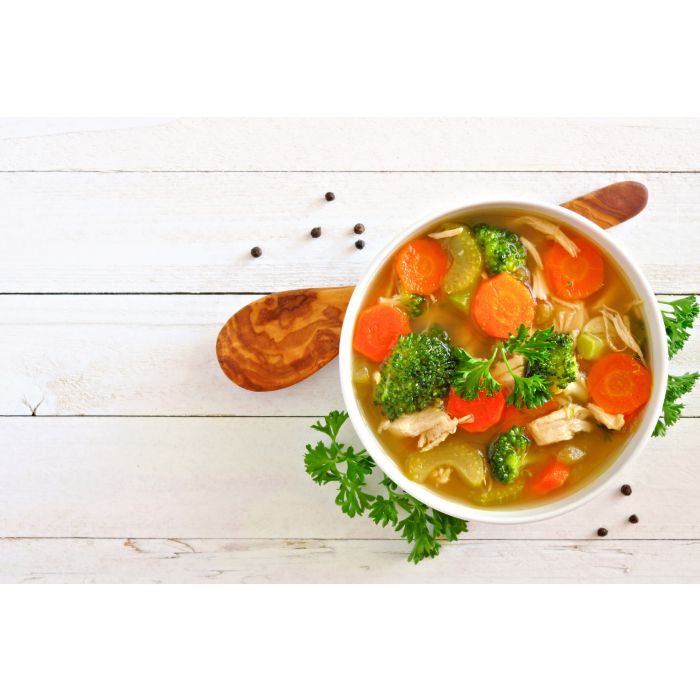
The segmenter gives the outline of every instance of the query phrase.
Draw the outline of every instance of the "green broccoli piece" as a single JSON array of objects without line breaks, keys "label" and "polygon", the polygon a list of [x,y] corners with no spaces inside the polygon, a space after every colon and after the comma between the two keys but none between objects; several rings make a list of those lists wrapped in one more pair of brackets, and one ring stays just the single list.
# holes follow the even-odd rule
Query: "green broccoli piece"
[{"label": "green broccoli piece", "polygon": [[402,415],[422,410],[447,394],[455,364],[452,349],[444,339],[430,334],[412,334],[399,338],[380,373],[380,380],[375,390],[374,402],[381,406],[384,413],[391,421]]},{"label": "green broccoli piece", "polygon": [[400,293],[391,297],[380,300],[384,303],[392,305],[406,313],[412,319],[417,317],[422,313],[424,304],[426,300],[423,296],[416,294]]},{"label": "green broccoli piece", "polygon": [[562,389],[578,378],[578,367],[575,355],[575,345],[572,337],[565,333],[552,333],[551,340],[555,343],[551,352],[540,358],[533,358],[529,365],[528,371],[529,375],[537,374],[543,377],[548,384]]},{"label": "green broccoli piece", "polygon": [[524,428],[516,426],[501,434],[489,444],[488,457],[493,477],[502,483],[510,484],[519,476],[530,442],[524,432]]},{"label": "green broccoli piece", "polygon": [[475,239],[484,252],[486,269],[489,275],[493,275],[503,272],[514,272],[519,268],[526,265],[526,251],[518,235],[506,229],[497,228],[484,223],[476,225],[472,229]]},{"label": "green broccoli piece", "polygon": [[417,294],[401,294],[399,297],[399,305],[406,313],[411,318],[417,318],[422,312],[425,301],[425,297]]}]

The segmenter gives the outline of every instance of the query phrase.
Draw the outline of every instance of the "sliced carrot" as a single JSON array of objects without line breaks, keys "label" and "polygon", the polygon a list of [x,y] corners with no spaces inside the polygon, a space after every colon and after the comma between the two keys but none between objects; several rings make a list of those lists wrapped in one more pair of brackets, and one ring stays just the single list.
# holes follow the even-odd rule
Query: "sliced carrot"
[{"label": "sliced carrot", "polygon": [[546,415],[560,408],[560,404],[555,400],[551,400],[539,407],[535,408],[518,408],[513,405],[506,405],[498,428],[504,432],[515,426],[525,426],[533,420]]},{"label": "sliced carrot", "polygon": [[530,492],[540,495],[542,495],[561,487],[566,481],[570,474],[570,470],[568,466],[559,462],[555,459],[528,481],[527,487]]},{"label": "sliced carrot", "polygon": [[574,258],[560,244],[554,243],[545,252],[543,258],[545,273],[551,290],[554,295],[563,299],[572,300],[586,298],[600,289],[604,282],[604,263],[602,254],[594,244],[581,237],[570,237],[579,249],[578,253]]},{"label": "sliced carrot", "polygon": [[642,406],[649,400],[651,389],[651,374],[643,365],[628,354],[620,353],[611,353],[598,360],[592,367],[588,376],[588,388],[593,402],[609,413],[629,413]]},{"label": "sliced carrot", "polygon": [[399,337],[410,333],[410,326],[408,316],[396,307],[383,304],[378,304],[367,308],[359,315],[356,323],[353,342],[354,349],[373,361],[380,362],[388,356]]},{"label": "sliced carrot", "polygon": [[460,423],[459,427],[468,432],[482,432],[497,424],[501,418],[505,404],[505,398],[502,390],[490,397],[482,391],[475,400],[464,400],[451,388],[445,407],[446,412],[453,418],[462,418],[466,416],[472,416],[473,420]]},{"label": "sliced carrot", "polygon": [[530,327],[534,319],[535,307],[533,296],[526,285],[508,273],[501,273],[482,282],[476,292],[471,305],[471,314],[478,326],[488,335],[498,338],[507,338],[510,333],[514,333],[521,324]]},{"label": "sliced carrot", "polygon": [[449,265],[449,256],[438,242],[430,239],[419,239],[411,242],[403,247],[399,252],[396,259],[396,272],[403,286],[408,293],[419,294],[431,294],[439,289],[447,272]]}]

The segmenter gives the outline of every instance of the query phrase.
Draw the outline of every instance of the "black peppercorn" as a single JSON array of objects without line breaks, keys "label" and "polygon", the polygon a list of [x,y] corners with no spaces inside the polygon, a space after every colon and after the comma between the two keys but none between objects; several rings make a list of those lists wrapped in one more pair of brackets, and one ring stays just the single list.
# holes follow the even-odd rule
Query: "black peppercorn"
[{"label": "black peppercorn", "polygon": [[330,202],[331,200],[332,202],[335,198],[335,194],[332,192],[326,192],[325,195],[325,199]]},{"label": "black peppercorn", "polygon": [[630,523],[635,524],[639,522],[639,519],[637,515],[635,514],[631,514],[628,519]]},{"label": "black peppercorn", "polygon": [[314,227],[313,229],[312,227],[310,234],[312,238],[319,238],[321,235],[322,231],[320,227]]},{"label": "black peppercorn", "polygon": [[362,240],[358,240],[356,241],[355,242],[355,246],[357,249],[361,249],[364,248],[365,244],[366,243]]},{"label": "black peppercorn", "polygon": [[626,496],[627,496],[631,495],[632,491],[631,486],[627,484],[624,484],[621,488],[621,493]]},{"label": "black peppercorn", "polygon": [[260,247],[256,246],[251,249],[250,254],[255,258],[259,258],[262,254],[262,250]]},{"label": "black peppercorn", "polygon": [[360,234],[364,233],[365,229],[364,225],[360,223],[359,223],[354,226],[354,232],[359,235]]},{"label": "black peppercorn", "polygon": [[604,537],[608,534],[608,530],[605,528],[602,527],[597,530],[597,535],[600,537]]}]

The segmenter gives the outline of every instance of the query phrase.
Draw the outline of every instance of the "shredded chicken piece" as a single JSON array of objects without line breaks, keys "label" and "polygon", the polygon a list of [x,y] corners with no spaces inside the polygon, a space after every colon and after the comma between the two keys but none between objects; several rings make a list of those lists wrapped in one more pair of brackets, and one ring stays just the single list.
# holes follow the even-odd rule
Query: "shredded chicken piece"
[{"label": "shredded chicken piece", "polygon": [[569,384],[563,389],[562,393],[566,396],[573,400],[584,402],[588,400],[589,395],[587,387],[587,382],[586,375],[580,372],[577,379]]},{"label": "shredded chicken piece", "polygon": [[558,332],[571,334],[575,330],[581,330],[588,320],[588,315],[583,301],[577,301],[573,302],[560,299],[556,297],[551,297],[555,306],[555,327]]},{"label": "shredded chicken piece", "polygon": [[550,291],[549,286],[541,269],[536,268],[532,274],[532,291],[535,298],[545,300],[545,301],[549,299]]},{"label": "shredded chicken piece", "polygon": [[547,415],[530,422],[528,427],[537,445],[546,445],[572,439],[576,433],[583,431],[589,432],[595,428],[593,424],[585,419],[589,417],[590,412],[582,406],[572,403]]},{"label": "shredded chicken piece", "polygon": [[381,374],[379,371],[375,371],[372,375],[372,379],[375,384],[379,384],[381,378]]},{"label": "shredded chicken piece", "polygon": [[625,423],[623,414],[611,414],[605,411],[594,403],[588,403],[587,407],[594,419],[599,423],[612,430],[619,430],[623,428]]},{"label": "shredded chicken piece", "polygon": [[626,324],[619,312],[604,305],[601,311],[604,321],[605,327],[606,339],[613,350],[620,351],[615,348],[610,341],[607,324],[609,321],[612,325],[619,338],[624,345],[622,349],[629,348],[638,356],[643,364],[646,364],[641,349],[633,336],[629,327],[629,320]]},{"label": "shredded chicken piece", "polygon": [[[514,384],[514,380],[505,363],[502,361],[496,363],[491,367],[490,372],[493,378],[504,388],[508,391],[512,391]],[[508,362],[514,374],[518,376],[523,376],[525,369],[525,359],[522,355],[514,354]]]},{"label": "shredded chicken piece", "polygon": [[435,239],[442,239],[452,237],[461,234],[464,230],[464,226],[459,226],[443,231],[436,232],[428,234],[428,237]]},{"label": "shredded chicken piece", "polygon": [[538,269],[542,269],[543,265],[541,257],[537,249],[532,242],[527,239],[523,237],[520,237],[521,242],[526,249],[528,253],[532,258],[536,265]]},{"label": "shredded chicken piece", "polygon": [[526,215],[517,218],[514,222],[517,225],[528,225],[542,233],[562,246],[572,257],[576,257],[579,251],[578,246],[555,224],[535,216]]},{"label": "shredded chicken piece", "polygon": [[387,430],[393,434],[403,437],[418,437],[418,447],[420,451],[427,451],[441,443],[450,435],[455,433],[459,424],[463,422],[471,422],[475,419],[471,414],[460,419],[453,418],[438,407],[430,407],[418,412],[404,415],[393,421],[386,420],[381,423],[378,429],[379,433]]}]

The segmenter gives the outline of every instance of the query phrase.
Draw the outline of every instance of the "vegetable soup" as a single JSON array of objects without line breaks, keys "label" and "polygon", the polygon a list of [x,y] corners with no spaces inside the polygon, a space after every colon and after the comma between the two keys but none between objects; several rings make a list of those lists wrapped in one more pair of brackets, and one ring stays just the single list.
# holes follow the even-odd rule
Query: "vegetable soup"
[{"label": "vegetable soup", "polygon": [[627,439],[650,396],[652,380],[646,361],[646,334],[641,305],[617,264],[593,243],[566,226],[526,212],[483,209],[477,216],[430,225],[395,253],[378,275],[355,324],[353,382],[364,416],[382,444],[408,477],[446,496],[480,507],[528,505],[572,493],[609,466]]}]

